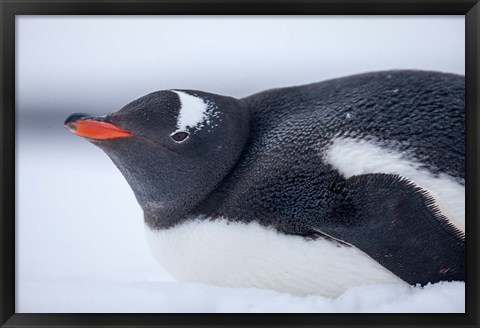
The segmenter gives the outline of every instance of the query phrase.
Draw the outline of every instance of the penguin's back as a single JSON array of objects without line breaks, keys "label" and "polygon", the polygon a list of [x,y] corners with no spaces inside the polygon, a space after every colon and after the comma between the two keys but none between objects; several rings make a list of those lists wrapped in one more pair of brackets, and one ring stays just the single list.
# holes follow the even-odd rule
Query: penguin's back
[{"label": "penguin's back", "polygon": [[[231,217],[246,222],[261,220],[262,224],[276,226],[279,230],[296,234],[307,234],[303,227],[323,216],[322,210],[332,207],[332,190],[336,183],[357,174],[376,173],[395,173],[413,180],[435,195],[439,194],[439,203],[449,202],[447,211],[454,212],[461,225],[464,220],[464,169],[465,165],[464,134],[464,77],[452,74],[417,71],[387,71],[357,75],[308,85],[266,91],[243,99],[251,112],[250,136],[242,156],[237,164],[217,189],[202,206],[201,214],[206,213],[214,217]],[[358,152],[363,147],[363,158],[358,156]],[[376,158],[386,159],[377,163]]]},{"label": "penguin's back", "polygon": [[[387,71],[383,72],[362,74],[303,86],[268,91],[246,98],[253,116],[252,122],[251,141],[246,158],[256,158],[255,151],[280,145],[286,151],[312,145],[322,146],[331,142],[336,138],[353,138],[381,143],[423,163],[434,173],[445,173],[464,180],[465,152],[464,144],[465,136],[464,76],[434,72],[412,71]],[[286,140],[290,143],[281,143]]]}]

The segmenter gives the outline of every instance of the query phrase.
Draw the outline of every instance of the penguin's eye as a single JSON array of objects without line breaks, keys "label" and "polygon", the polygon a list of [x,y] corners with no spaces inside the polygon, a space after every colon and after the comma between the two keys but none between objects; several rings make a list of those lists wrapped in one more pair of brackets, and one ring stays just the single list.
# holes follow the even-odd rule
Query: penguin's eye
[{"label": "penguin's eye", "polygon": [[175,132],[170,135],[172,139],[176,142],[181,142],[185,140],[189,135],[187,132],[179,131],[180,132]]}]

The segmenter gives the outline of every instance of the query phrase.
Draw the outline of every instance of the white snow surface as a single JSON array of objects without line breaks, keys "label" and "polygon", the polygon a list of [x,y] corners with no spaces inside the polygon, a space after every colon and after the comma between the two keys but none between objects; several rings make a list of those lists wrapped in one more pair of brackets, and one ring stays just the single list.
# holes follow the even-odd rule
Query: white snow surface
[{"label": "white snow surface", "polygon": [[22,134],[17,139],[17,248],[16,312],[24,313],[35,312],[39,313],[102,312],[110,313],[131,312],[371,312],[465,312],[465,284],[459,282],[439,283],[422,288],[396,284],[379,284],[350,288],[338,297],[330,298],[315,295],[299,296],[256,288],[229,288],[193,283],[175,282],[157,263],[147,246],[141,212],[127,183],[105,154],[94,146],[65,130],[62,142],[55,139],[35,139]]}]

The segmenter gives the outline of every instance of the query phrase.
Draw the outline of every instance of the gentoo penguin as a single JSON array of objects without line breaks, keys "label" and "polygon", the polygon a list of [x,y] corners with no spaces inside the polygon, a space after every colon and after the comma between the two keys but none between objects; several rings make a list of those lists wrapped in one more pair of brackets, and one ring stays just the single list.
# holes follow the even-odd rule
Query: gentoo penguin
[{"label": "gentoo penguin", "polygon": [[240,99],[199,91],[175,89],[155,92],[135,100],[116,112],[101,116],[74,113],[64,122],[68,129],[104,150],[125,177],[143,210],[148,242],[163,267],[179,280],[214,284],[223,286],[267,288],[297,294],[319,294],[332,297],[355,285],[382,283],[422,284],[465,279],[464,204],[465,159],[464,138],[464,76],[434,72],[412,71],[385,71],[351,76],[308,85],[269,90]]}]

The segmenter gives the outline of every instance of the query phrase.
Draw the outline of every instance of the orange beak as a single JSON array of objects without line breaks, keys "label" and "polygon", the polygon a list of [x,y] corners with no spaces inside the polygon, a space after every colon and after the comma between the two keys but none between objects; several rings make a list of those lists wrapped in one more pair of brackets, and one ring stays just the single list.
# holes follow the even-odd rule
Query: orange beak
[{"label": "orange beak", "polygon": [[134,135],[130,132],[122,129],[110,123],[95,120],[95,119],[86,117],[84,119],[74,114],[65,122],[65,127],[73,133],[79,136],[88,138],[92,139],[103,140],[111,139],[128,137]]}]

